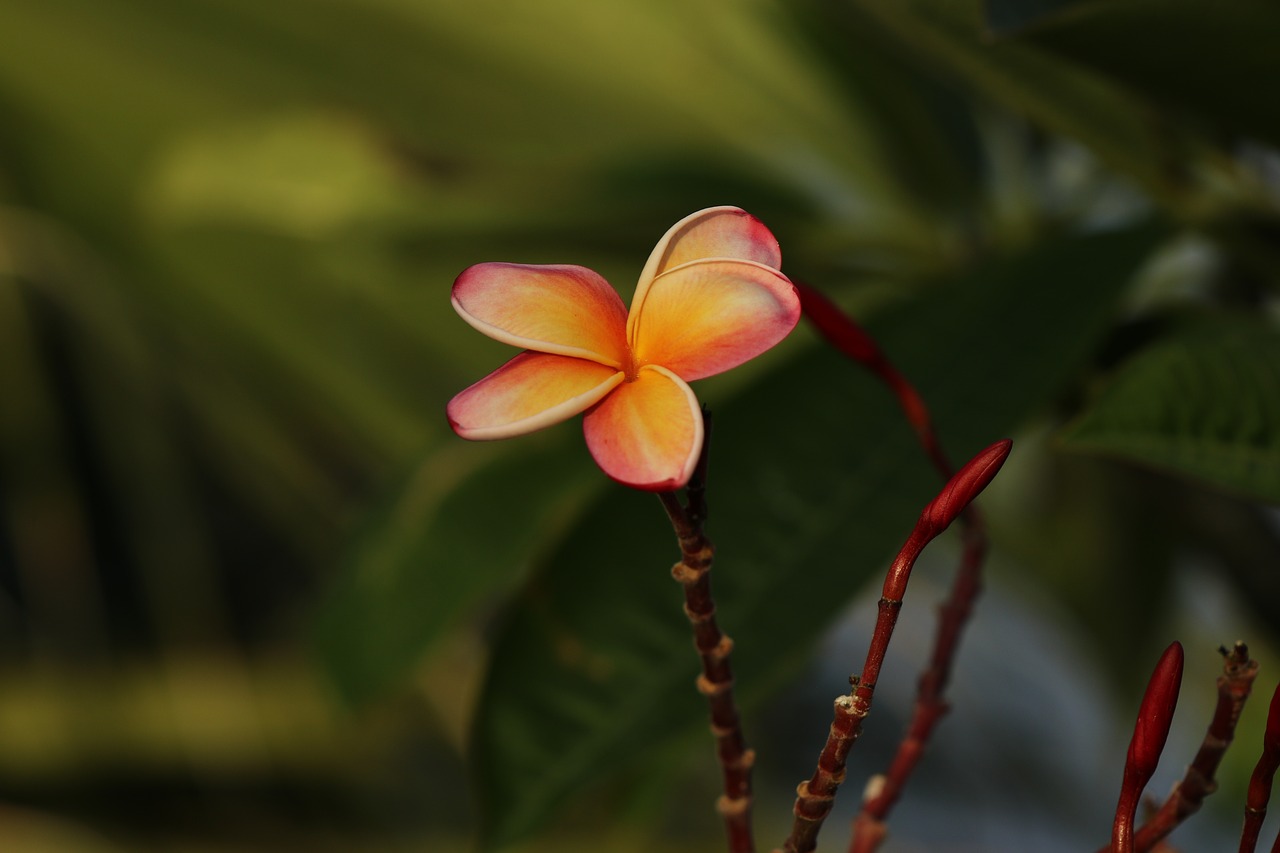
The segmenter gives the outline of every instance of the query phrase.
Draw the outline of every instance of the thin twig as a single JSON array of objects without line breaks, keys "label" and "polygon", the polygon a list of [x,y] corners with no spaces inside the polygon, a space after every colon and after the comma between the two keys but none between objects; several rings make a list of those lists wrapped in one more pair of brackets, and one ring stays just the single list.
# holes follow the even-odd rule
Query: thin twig
[{"label": "thin twig", "polygon": [[[886,835],[885,821],[918,763],[936,726],[949,710],[945,692],[963,632],[979,594],[987,547],[986,529],[977,508],[970,508],[961,516],[963,549],[959,566],[948,597],[939,610],[939,621],[928,668],[921,675],[911,721],[885,774],[874,777],[855,822],[849,853],[874,853]],[[952,476],[954,469],[943,450],[927,406],[915,388],[890,361],[871,336],[821,293],[802,283],[797,283],[805,315],[831,344],[872,373],[892,391],[930,461],[945,480]]]},{"label": "thin twig", "polygon": [[803,282],[794,282],[801,300],[803,314],[829,343],[852,360],[866,368],[889,388],[894,395],[927,455],[946,480],[951,477],[953,469],[942,449],[928,409],[918,391],[892,363],[872,337],[825,295]]},{"label": "thin twig", "polygon": [[[1244,821],[1239,849],[1239,853],[1253,853],[1267,809],[1275,773],[1280,765],[1280,684],[1278,684],[1270,704],[1264,734],[1262,752],[1249,781]],[[1280,834],[1271,850],[1280,852]]]},{"label": "thin twig", "polygon": [[[1224,659],[1223,672],[1217,679],[1218,699],[1213,716],[1197,754],[1181,780],[1161,806],[1135,833],[1133,844],[1134,853],[1149,853],[1157,848],[1158,843],[1200,808],[1205,798],[1216,790],[1215,774],[1225,752],[1232,741],[1237,723],[1258,672],[1258,662],[1250,660],[1247,645],[1237,642],[1231,650],[1221,649]],[[1097,853],[1107,853],[1111,848],[1103,847]]]},{"label": "thin twig", "polygon": [[986,539],[979,511],[971,507],[962,516],[964,546],[961,562],[948,597],[939,609],[939,621],[929,665],[920,678],[911,720],[887,771],[873,780],[854,823],[853,837],[849,847],[850,853],[874,853],[887,834],[885,821],[924,752],[934,729],[950,708],[944,696],[962,633],[980,589],[982,568],[986,550]]},{"label": "thin twig", "polygon": [[816,848],[818,834],[833,805],[836,792],[844,780],[848,753],[861,732],[862,724],[871,707],[874,691],[901,608],[912,569],[924,547],[945,530],[993,478],[1007,457],[1013,443],[1004,439],[982,451],[948,482],[940,494],[925,509],[887,573],[878,607],[877,619],[861,675],[850,678],[851,692],[835,699],[833,721],[812,777],[798,786],[792,830],[781,849],[787,853],[806,853]]},{"label": "thin twig", "polygon": [[755,757],[754,751],[747,748],[733,692],[733,678],[730,657],[734,642],[719,629],[715,616],[716,608],[710,586],[710,574],[714,553],[712,544],[702,531],[706,516],[705,479],[710,428],[710,417],[704,412],[707,435],[697,469],[687,488],[689,503],[684,506],[675,492],[662,492],[658,496],[671,521],[680,545],[682,560],[672,568],[673,577],[682,585],[685,596],[684,610],[693,628],[694,641],[702,666],[696,688],[707,698],[711,724],[723,781],[723,793],[717,801],[717,809],[724,820],[730,853],[755,853],[751,821],[752,795],[751,773]]}]

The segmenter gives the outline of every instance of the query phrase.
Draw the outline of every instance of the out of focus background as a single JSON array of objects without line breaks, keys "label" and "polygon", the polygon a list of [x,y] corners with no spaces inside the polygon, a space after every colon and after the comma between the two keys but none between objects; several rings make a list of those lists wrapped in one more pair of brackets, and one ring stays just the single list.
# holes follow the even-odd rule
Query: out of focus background
[{"label": "out of focus background", "polygon": [[[677,551],[656,500],[609,484],[589,461],[576,423],[492,446],[459,441],[444,421],[445,401],[512,354],[458,320],[447,299],[455,275],[481,260],[586,264],[628,294],[650,249],[668,226],[699,207],[734,203],[761,218],[780,239],[786,273],[826,292],[867,325],[929,401],[948,452],[958,461],[1007,434],[1017,449],[983,502],[994,542],[986,592],[956,670],[953,709],[893,821],[885,851],[1090,851],[1106,841],[1132,719],[1149,668],[1172,638],[1187,645],[1188,670],[1173,736],[1152,793],[1162,798],[1195,751],[1212,707],[1219,644],[1246,639],[1263,672],[1213,799],[1174,840],[1182,851],[1232,849],[1268,698],[1280,675],[1280,109],[1280,7],[1258,0],[1209,5],[1189,0],[853,0],[440,2],[431,0],[6,0],[0,8],[0,847],[6,851],[359,851],[720,849],[713,754],[692,680],[697,667],[668,568]],[[794,784],[811,772],[835,697],[861,662],[881,572],[939,483],[887,392],[803,328],[767,357],[697,388],[716,415],[709,494],[722,624],[733,637],[748,737],[757,748],[760,844],[784,837]],[[947,538],[919,566],[881,688],[824,849],[843,849],[862,780],[883,767],[902,726],[957,550]]]}]

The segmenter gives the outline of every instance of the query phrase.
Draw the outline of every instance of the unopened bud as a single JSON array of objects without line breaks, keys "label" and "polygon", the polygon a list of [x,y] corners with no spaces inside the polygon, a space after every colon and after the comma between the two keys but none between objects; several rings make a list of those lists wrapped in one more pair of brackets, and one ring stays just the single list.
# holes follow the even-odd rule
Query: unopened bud
[{"label": "unopened bud", "polygon": [[1129,764],[1142,780],[1144,786],[1154,772],[1166,742],[1178,698],[1183,670],[1184,654],[1181,644],[1175,641],[1165,650],[1152,675],[1142,701],[1128,755]]},{"label": "unopened bud", "polygon": [[934,535],[948,527],[992,480],[1005,462],[1012,448],[1012,440],[1004,439],[993,444],[976,455],[953,476],[941,492],[926,508],[924,516],[932,526]]}]

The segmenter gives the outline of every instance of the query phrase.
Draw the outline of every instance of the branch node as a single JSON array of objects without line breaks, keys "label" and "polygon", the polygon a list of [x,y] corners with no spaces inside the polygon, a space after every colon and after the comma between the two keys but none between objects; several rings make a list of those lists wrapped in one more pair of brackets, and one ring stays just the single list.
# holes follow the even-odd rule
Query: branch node
[{"label": "branch node", "polygon": [[752,804],[752,797],[749,795],[735,798],[731,798],[722,794],[716,801],[716,810],[723,818],[742,818],[749,814]]},{"label": "branch node", "polygon": [[722,635],[717,645],[705,654],[714,662],[723,662],[729,658],[734,647],[734,641],[727,635]]},{"label": "branch node", "polygon": [[696,681],[697,690],[707,698],[724,791],[715,804],[724,824],[731,853],[755,853],[751,821],[752,797],[751,772],[755,759],[754,752],[746,748],[732,691],[733,681],[729,658],[733,642],[721,633],[715,619],[716,609],[710,583],[710,572],[715,550],[703,531],[703,523],[707,516],[705,493],[710,417],[704,408],[703,413],[706,435],[696,471],[687,488],[688,504],[683,506],[676,491],[660,492],[658,497],[672,524],[683,558],[671,568],[671,576],[682,585],[685,599],[683,609],[693,628],[693,639],[704,669]]},{"label": "branch node", "polygon": [[690,565],[685,559],[674,565],[671,572],[674,579],[685,587],[693,585],[700,581],[703,576],[709,572],[710,559],[698,567]]},{"label": "branch node", "polygon": [[698,691],[705,696],[710,697],[715,697],[728,693],[732,688],[733,684],[732,680],[721,682],[713,682],[704,674],[699,674],[696,680],[696,686]]},{"label": "branch node", "polygon": [[716,610],[714,604],[707,605],[708,609],[701,611],[696,611],[691,608],[687,601],[683,608],[685,614],[689,621],[696,626],[700,624],[714,620],[716,614]]}]

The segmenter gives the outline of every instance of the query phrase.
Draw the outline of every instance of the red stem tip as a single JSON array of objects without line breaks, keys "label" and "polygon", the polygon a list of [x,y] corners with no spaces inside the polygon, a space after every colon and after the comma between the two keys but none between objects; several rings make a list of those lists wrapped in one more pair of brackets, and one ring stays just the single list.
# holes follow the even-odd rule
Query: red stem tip
[{"label": "red stem tip", "polygon": [[1012,441],[1008,439],[1001,439],[976,455],[955,474],[940,493],[926,508],[922,517],[926,518],[932,526],[935,535],[948,527],[985,488],[998,473],[1011,451]]},{"label": "red stem tip", "polygon": [[1144,786],[1154,772],[1165,745],[1177,703],[1183,671],[1184,653],[1181,644],[1175,640],[1163,653],[1149,681],[1140,708],[1128,754],[1128,761],[1142,777]]},{"label": "red stem tip", "polygon": [[1166,742],[1177,701],[1182,676],[1184,655],[1182,645],[1175,640],[1163,653],[1148,683],[1139,711],[1124,770],[1121,791],[1112,829],[1112,853],[1131,853],[1134,849],[1134,821],[1142,792],[1153,775]]},{"label": "red stem tip", "polygon": [[879,348],[872,338],[834,303],[819,291],[804,283],[792,280],[800,298],[802,313],[815,327],[821,335],[840,351],[855,361],[866,363],[878,360],[881,356]]}]

